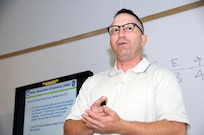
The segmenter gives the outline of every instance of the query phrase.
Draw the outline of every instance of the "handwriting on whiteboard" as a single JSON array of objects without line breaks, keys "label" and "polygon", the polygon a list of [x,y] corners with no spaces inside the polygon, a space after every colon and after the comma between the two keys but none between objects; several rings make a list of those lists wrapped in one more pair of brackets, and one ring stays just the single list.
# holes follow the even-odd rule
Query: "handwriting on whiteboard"
[{"label": "handwriting on whiteboard", "polygon": [[[169,60],[171,67],[170,67],[171,69],[175,74],[180,84],[181,83],[183,82],[183,77],[182,79],[183,74],[182,71],[191,70],[191,72],[190,73],[194,75],[192,76],[196,79],[204,80],[204,65],[202,63],[202,58],[197,56],[191,60],[189,60],[189,63],[191,63],[191,66],[187,67],[184,66],[179,60],[179,58],[174,58],[170,59],[170,62]],[[158,62],[153,62],[156,63]]]}]

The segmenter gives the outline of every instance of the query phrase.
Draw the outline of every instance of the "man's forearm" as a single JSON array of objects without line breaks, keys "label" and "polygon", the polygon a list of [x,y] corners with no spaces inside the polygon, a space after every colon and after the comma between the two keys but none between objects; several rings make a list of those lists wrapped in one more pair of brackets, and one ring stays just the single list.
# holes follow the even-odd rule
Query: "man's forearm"
[{"label": "man's forearm", "polygon": [[154,122],[150,123],[134,122],[130,122],[124,121],[123,125],[122,123],[121,133],[128,135],[186,135],[186,124],[184,123],[169,121],[164,120],[162,121]]},{"label": "man's forearm", "polygon": [[91,135],[93,134],[93,130],[92,130],[87,127],[86,126],[83,122],[82,120],[66,120],[64,126],[64,135]]}]

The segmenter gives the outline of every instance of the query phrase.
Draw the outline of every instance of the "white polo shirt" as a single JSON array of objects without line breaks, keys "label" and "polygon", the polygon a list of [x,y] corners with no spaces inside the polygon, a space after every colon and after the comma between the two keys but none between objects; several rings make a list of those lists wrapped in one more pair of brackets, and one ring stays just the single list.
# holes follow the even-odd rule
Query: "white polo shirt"
[{"label": "white polo shirt", "polygon": [[117,69],[116,65],[111,69],[104,72],[99,73],[87,79],[84,83],[67,119],[72,119],[79,120],[86,109],[89,109],[92,104],[98,99],[102,96],[108,97],[107,106],[114,110],[121,118],[125,120],[145,122],[151,122],[165,119],[174,121],[183,122],[189,124],[184,104],[183,102],[181,90],[178,82],[174,74],[170,71],[160,67],[158,65],[150,64],[144,57],[141,62],[137,66],[130,70],[125,73]]}]

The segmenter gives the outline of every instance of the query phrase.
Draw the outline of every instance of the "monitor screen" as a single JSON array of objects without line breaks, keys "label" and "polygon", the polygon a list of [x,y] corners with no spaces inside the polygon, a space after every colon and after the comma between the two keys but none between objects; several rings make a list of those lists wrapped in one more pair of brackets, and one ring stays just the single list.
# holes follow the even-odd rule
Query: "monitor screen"
[{"label": "monitor screen", "polygon": [[63,125],[66,118],[69,113],[71,108],[80,89],[83,83],[88,77],[94,74],[90,71],[82,72],[66,76],[61,77],[40,82],[28,85],[23,86],[16,88],[15,99],[14,115],[13,130],[13,135],[44,135],[48,134],[55,135],[63,135]]}]

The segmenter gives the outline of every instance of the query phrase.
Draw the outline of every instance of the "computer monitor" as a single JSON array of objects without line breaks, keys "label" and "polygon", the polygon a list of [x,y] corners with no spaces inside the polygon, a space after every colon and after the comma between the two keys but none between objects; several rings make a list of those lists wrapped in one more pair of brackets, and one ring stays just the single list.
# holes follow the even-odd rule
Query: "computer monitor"
[{"label": "computer monitor", "polygon": [[69,75],[40,82],[19,87],[16,88],[15,99],[14,114],[13,131],[13,135],[63,135],[63,125],[66,118],[69,113],[77,95],[84,81],[89,77],[94,74],[90,71],[87,71],[78,73]]}]

